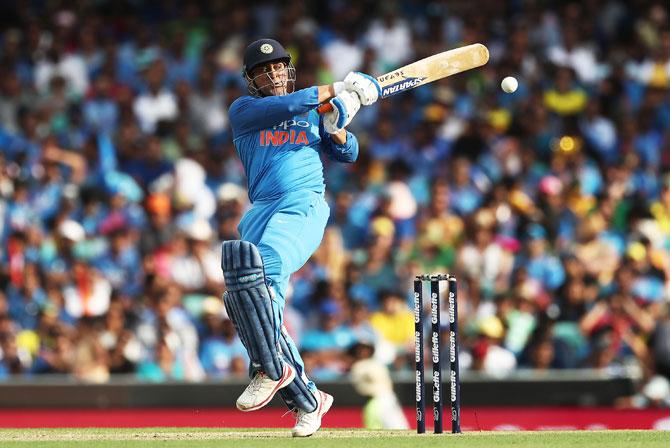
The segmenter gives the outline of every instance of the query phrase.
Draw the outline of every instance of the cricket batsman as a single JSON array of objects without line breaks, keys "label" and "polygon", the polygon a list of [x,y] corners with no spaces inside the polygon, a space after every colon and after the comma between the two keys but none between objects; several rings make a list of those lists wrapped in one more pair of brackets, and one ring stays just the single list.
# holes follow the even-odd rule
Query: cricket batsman
[{"label": "cricket batsman", "polygon": [[[316,86],[294,92],[296,75],[289,53],[274,39],[261,39],[250,44],[245,50],[243,72],[250,94],[234,100],[229,111],[234,143],[246,173],[251,207],[238,225],[241,240],[225,241],[222,246],[222,268],[227,288],[224,298],[225,306],[251,359],[250,372],[251,382],[238,399],[236,405],[243,412],[263,408],[278,391],[286,405],[297,414],[297,422],[292,431],[294,437],[308,437],[318,431],[323,415],[332,407],[333,397],[322,391],[306,376],[303,362],[295,344],[283,325],[283,314],[289,277],[303,265],[320,245],[330,211],[324,196],[325,189],[321,153],[338,162],[351,163],[357,159],[359,149],[356,137],[345,129],[362,105],[374,104],[380,94],[380,86],[374,78],[364,74],[351,72],[343,80],[330,85]],[[324,102],[332,104],[332,111],[321,115],[315,109]]]}]

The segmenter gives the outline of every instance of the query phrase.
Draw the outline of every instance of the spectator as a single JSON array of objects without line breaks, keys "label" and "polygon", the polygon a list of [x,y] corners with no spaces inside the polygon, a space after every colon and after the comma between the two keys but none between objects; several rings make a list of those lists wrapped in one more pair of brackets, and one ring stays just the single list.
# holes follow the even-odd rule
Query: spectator
[{"label": "spectator", "polygon": [[547,249],[546,231],[543,227],[537,224],[532,224],[529,228],[528,233],[530,240],[528,246],[528,253],[527,268],[530,277],[539,281],[545,289],[554,290],[563,284],[565,276],[563,268],[560,262],[554,255],[547,253]]},{"label": "spectator", "polygon": [[208,136],[215,136],[225,131],[228,125],[228,119],[226,109],[224,109],[224,100],[223,93],[216,89],[214,75],[208,68],[203,68],[200,72],[198,82],[198,89],[191,96],[189,102],[189,113],[191,121],[196,130],[201,134]]},{"label": "spectator", "polygon": [[548,52],[548,59],[555,64],[559,66],[569,67],[576,71],[581,81],[587,84],[592,84],[599,80],[601,74],[593,48],[589,45],[579,41],[579,31],[577,27],[573,25],[565,28],[563,32],[563,44],[551,47]]},{"label": "spectator", "polygon": [[153,361],[146,361],[141,363],[138,367],[138,379],[142,381],[152,382],[156,383],[163,382],[170,380],[185,380],[184,366],[174,354],[165,339],[160,339],[156,347],[156,359]]},{"label": "spectator", "polygon": [[318,327],[312,330],[308,330],[301,336],[302,348],[312,351],[332,351],[341,353],[345,349],[350,346],[354,339],[348,328],[342,325],[341,316],[342,311],[340,306],[332,300],[325,300],[319,308],[318,321]]},{"label": "spectator", "polygon": [[111,95],[112,81],[108,75],[103,73],[94,81],[91,93],[88,98],[83,103],[83,116],[84,122],[90,132],[94,133],[103,132],[101,133],[111,134],[117,130],[119,119],[119,107],[117,103]]},{"label": "spectator", "polygon": [[[0,379],[4,379],[11,375],[19,375],[25,372],[25,368],[20,356],[16,341],[16,334],[9,332],[0,333]],[[6,319],[6,317],[0,314],[0,319]]]},{"label": "spectator", "polygon": [[175,236],[171,244],[171,253],[169,269],[171,278],[183,289],[190,292],[203,292],[218,293],[223,280],[219,270],[219,263],[216,256],[211,249],[210,242],[213,232],[208,222],[203,220],[198,220],[190,223],[185,223],[183,228]]},{"label": "spectator", "polygon": [[21,107],[25,107],[27,101],[30,97],[26,93],[22,93],[21,88],[20,80],[17,74],[5,70],[0,73],[0,121],[5,131],[11,134],[16,134],[19,130],[19,111]]},{"label": "spectator", "polygon": [[172,220],[172,207],[170,197],[164,193],[154,193],[146,198],[146,206],[148,217],[148,224],[147,228],[143,229],[140,238],[140,250],[143,255],[153,255],[160,251],[166,251],[172,239],[175,232],[174,224]]},{"label": "spectator", "polygon": [[108,310],[112,291],[112,287],[109,281],[96,269],[92,267],[82,260],[75,260],[72,270],[72,276],[63,288],[63,295],[65,302],[65,310],[72,316],[76,318],[96,316],[103,316]]},{"label": "spectator", "polygon": [[133,373],[140,356],[141,346],[135,335],[131,329],[124,307],[124,303],[117,297],[111,302],[109,310],[105,318],[104,327],[100,333],[98,339],[100,346],[107,351],[108,364],[110,373]]},{"label": "spectator", "polygon": [[44,56],[35,64],[34,80],[36,89],[42,93],[46,92],[54,77],[61,77],[66,83],[66,88],[79,98],[88,90],[89,80],[84,59],[78,53],[65,53],[63,46],[63,42],[56,40],[46,52]]},{"label": "spectator", "polygon": [[[359,69],[363,61],[363,49],[358,45],[356,31],[354,27],[351,23],[335,21],[339,22],[344,29],[333,38],[323,49],[323,54],[330,70],[335,79],[343,79],[348,72]],[[342,19],[347,20],[343,16]]]},{"label": "spectator", "polygon": [[513,353],[501,346],[501,341],[506,333],[502,323],[498,317],[494,316],[490,316],[481,320],[478,327],[478,339],[473,348],[473,369],[479,371],[483,372],[492,376],[503,377],[516,367],[517,362]]},{"label": "spectator", "polygon": [[205,327],[204,334],[200,346],[200,360],[207,375],[213,377],[246,376],[249,362],[245,349],[236,333],[232,323],[225,313],[221,301],[212,295],[203,300],[203,312],[202,317]]},{"label": "spectator", "polygon": [[453,182],[449,189],[451,205],[456,213],[462,216],[472,214],[481,205],[482,199],[482,193],[472,181],[471,164],[466,158],[460,157],[454,161],[453,170]]},{"label": "spectator", "polygon": [[23,329],[33,330],[37,328],[39,312],[44,306],[47,299],[46,294],[40,285],[42,284],[37,266],[33,264],[29,264],[24,267],[23,276],[20,286],[10,285],[7,291],[9,316]]},{"label": "spectator", "polygon": [[544,95],[544,104],[550,111],[560,116],[573,116],[583,111],[587,103],[587,97],[586,93],[575,85],[573,72],[567,68],[558,68],[556,71],[554,86],[546,91]]},{"label": "spectator", "polygon": [[165,67],[162,61],[157,60],[150,65],[146,71],[147,92],[137,97],[133,104],[133,109],[136,116],[142,129],[146,133],[153,133],[159,121],[170,121],[176,119],[178,111],[176,99],[173,93],[164,87],[165,71]]},{"label": "spectator", "polygon": [[79,323],[79,328],[77,332],[77,337],[74,348],[74,364],[73,373],[76,378],[82,381],[90,383],[104,383],[108,381],[110,373],[107,352],[100,343],[97,325],[93,325],[84,318]]},{"label": "spectator", "polygon": [[375,51],[377,56],[377,73],[381,74],[386,73],[397,67],[401,66],[411,59],[413,53],[412,48],[411,31],[407,23],[400,17],[397,4],[390,2],[383,5],[382,17],[372,22],[367,32],[366,37],[369,44]]},{"label": "spectator", "polygon": [[406,302],[400,294],[390,291],[380,293],[380,310],[372,314],[370,318],[370,324],[382,339],[393,345],[396,355],[411,352],[414,342],[413,331],[414,319],[414,315],[408,307]]}]

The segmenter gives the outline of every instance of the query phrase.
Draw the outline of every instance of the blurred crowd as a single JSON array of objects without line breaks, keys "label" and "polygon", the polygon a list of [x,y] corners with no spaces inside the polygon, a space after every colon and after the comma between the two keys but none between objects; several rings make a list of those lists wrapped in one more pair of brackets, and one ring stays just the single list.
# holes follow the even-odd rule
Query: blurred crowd
[{"label": "blurred crowd", "polygon": [[[657,386],[630,398],[631,405],[670,403],[670,341],[670,10],[664,2],[587,0],[579,2],[497,1],[291,1],[287,2],[189,1],[13,1],[3,10],[0,27],[0,377],[64,372],[90,382],[104,382],[114,373],[130,373],[145,381],[196,380],[246,375],[248,359],[221,304],[220,242],[238,237],[236,226],[248,205],[243,171],[230,137],[228,105],[247,90],[240,73],[242,48],[259,36],[274,36],[290,50],[297,70],[297,88],[330,83],[354,69],[377,75],[416,59],[473,42],[486,43],[492,56],[488,65],[379,102],[360,111],[350,128],[361,142],[360,158],[353,166],[324,161],[331,217],[321,248],[293,278],[285,322],[302,351],[309,375],[322,380],[346,375],[354,361],[371,357],[398,372],[413,368],[412,278],[416,274],[449,273],[458,276],[462,368],[501,376],[515,369],[596,368],[618,373],[634,371]],[[510,74],[521,84],[514,94],[502,93],[498,82]]]}]

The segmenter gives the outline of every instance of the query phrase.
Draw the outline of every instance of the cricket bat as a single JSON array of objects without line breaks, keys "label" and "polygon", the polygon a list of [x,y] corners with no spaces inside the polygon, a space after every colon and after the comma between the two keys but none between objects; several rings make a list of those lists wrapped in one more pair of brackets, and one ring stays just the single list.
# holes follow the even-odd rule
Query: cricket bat
[{"label": "cricket bat", "polygon": [[[489,51],[483,44],[477,43],[442,52],[417,61],[380,76],[376,78],[382,89],[381,98],[385,98],[458,73],[485,65],[489,59]],[[331,111],[333,106],[329,103],[324,103],[316,110],[322,114]]]}]

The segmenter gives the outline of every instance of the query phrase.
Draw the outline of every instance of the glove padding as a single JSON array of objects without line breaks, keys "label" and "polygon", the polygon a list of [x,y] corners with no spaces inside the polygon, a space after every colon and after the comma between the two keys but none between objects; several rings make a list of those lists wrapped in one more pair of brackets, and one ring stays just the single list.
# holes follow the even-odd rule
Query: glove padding
[{"label": "glove padding", "polygon": [[381,88],[377,80],[372,76],[359,72],[349,72],[344,80],[344,85],[345,89],[351,92],[355,92],[358,96],[362,105],[372,105],[381,95]]},{"label": "glove padding", "polygon": [[324,128],[328,133],[333,134],[338,132],[346,127],[351,121],[360,108],[361,104],[358,94],[345,90],[330,100],[330,104],[334,107],[332,111],[324,114],[323,118]]}]

